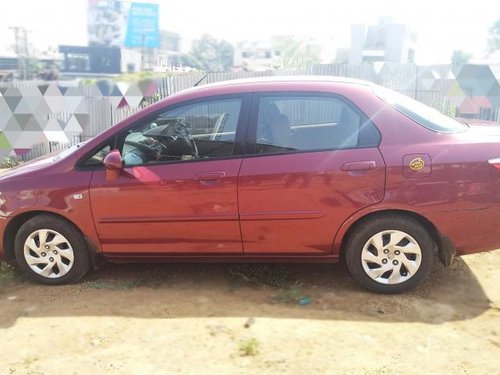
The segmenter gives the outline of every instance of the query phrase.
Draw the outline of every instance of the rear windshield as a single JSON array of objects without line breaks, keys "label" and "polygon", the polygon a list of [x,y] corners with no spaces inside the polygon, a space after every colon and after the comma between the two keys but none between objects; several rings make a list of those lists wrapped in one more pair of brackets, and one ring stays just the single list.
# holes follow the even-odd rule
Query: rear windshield
[{"label": "rear windshield", "polygon": [[373,86],[374,93],[380,98],[397,110],[411,119],[432,131],[443,133],[456,133],[461,132],[467,129],[467,125],[463,123],[444,115],[436,110],[407,96],[379,86]]}]

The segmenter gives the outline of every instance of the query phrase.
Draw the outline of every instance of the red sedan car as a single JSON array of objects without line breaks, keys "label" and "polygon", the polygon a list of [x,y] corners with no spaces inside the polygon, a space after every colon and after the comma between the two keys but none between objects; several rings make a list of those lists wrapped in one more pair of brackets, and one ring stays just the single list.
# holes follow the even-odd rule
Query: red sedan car
[{"label": "red sedan car", "polygon": [[0,177],[0,254],[6,259],[16,258],[19,267],[34,280],[51,285],[78,281],[101,259],[112,261],[189,260],[301,262],[336,262],[344,258],[354,278],[368,290],[386,293],[402,292],[420,283],[430,272],[435,256],[448,265],[454,256],[500,248],[500,169],[500,128],[493,126],[470,126],[449,118],[409,98],[370,83],[345,79],[287,77],[281,78],[226,82],[194,88],[170,97],[134,115],[83,144],[11,170]]}]

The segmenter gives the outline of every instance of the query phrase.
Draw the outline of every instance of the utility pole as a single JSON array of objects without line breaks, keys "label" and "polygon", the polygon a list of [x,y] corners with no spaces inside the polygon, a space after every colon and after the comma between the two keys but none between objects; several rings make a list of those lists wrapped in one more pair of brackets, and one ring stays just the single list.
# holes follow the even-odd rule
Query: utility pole
[{"label": "utility pole", "polygon": [[141,39],[141,64],[140,69],[142,73],[145,69],[145,61],[146,43],[146,38],[145,34],[142,34]]},{"label": "utility pole", "polygon": [[23,80],[27,80],[27,59],[29,54],[28,40],[28,33],[25,27],[19,26],[8,27],[10,28],[8,29],[13,30],[15,43],[15,51],[17,59],[18,74]]}]

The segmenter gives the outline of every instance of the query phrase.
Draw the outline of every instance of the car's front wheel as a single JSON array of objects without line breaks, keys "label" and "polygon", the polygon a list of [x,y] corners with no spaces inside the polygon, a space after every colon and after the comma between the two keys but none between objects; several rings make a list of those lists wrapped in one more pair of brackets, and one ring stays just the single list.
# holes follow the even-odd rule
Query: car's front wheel
[{"label": "car's front wheel", "polygon": [[20,228],[15,238],[15,253],[17,262],[20,268],[31,279],[41,283],[55,285],[76,282],[86,274],[90,267],[90,260],[86,244],[81,234],[74,225],[58,217],[51,215],[38,215],[25,222]]},{"label": "car's front wheel", "polygon": [[398,215],[386,215],[364,221],[355,227],[348,240],[346,250],[346,259],[348,267],[355,280],[368,290],[380,293],[399,293],[410,289],[421,283],[428,275],[432,268],[434,255],[435,244],[428,232],[420,223],[412,218]]}]

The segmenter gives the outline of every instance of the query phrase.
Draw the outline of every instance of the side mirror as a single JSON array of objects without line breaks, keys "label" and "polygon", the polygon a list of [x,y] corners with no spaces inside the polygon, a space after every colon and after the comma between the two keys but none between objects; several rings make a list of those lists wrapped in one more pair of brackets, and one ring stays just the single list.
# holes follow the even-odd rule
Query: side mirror
[{"label": "side mirror", "polygon": [[110,181],[114,181],[118,178],[123,167],[123,164],[121,156],[120,151],[115,149],[110,151],[106,156],[103,161],[106,171],[106,180]]}]

